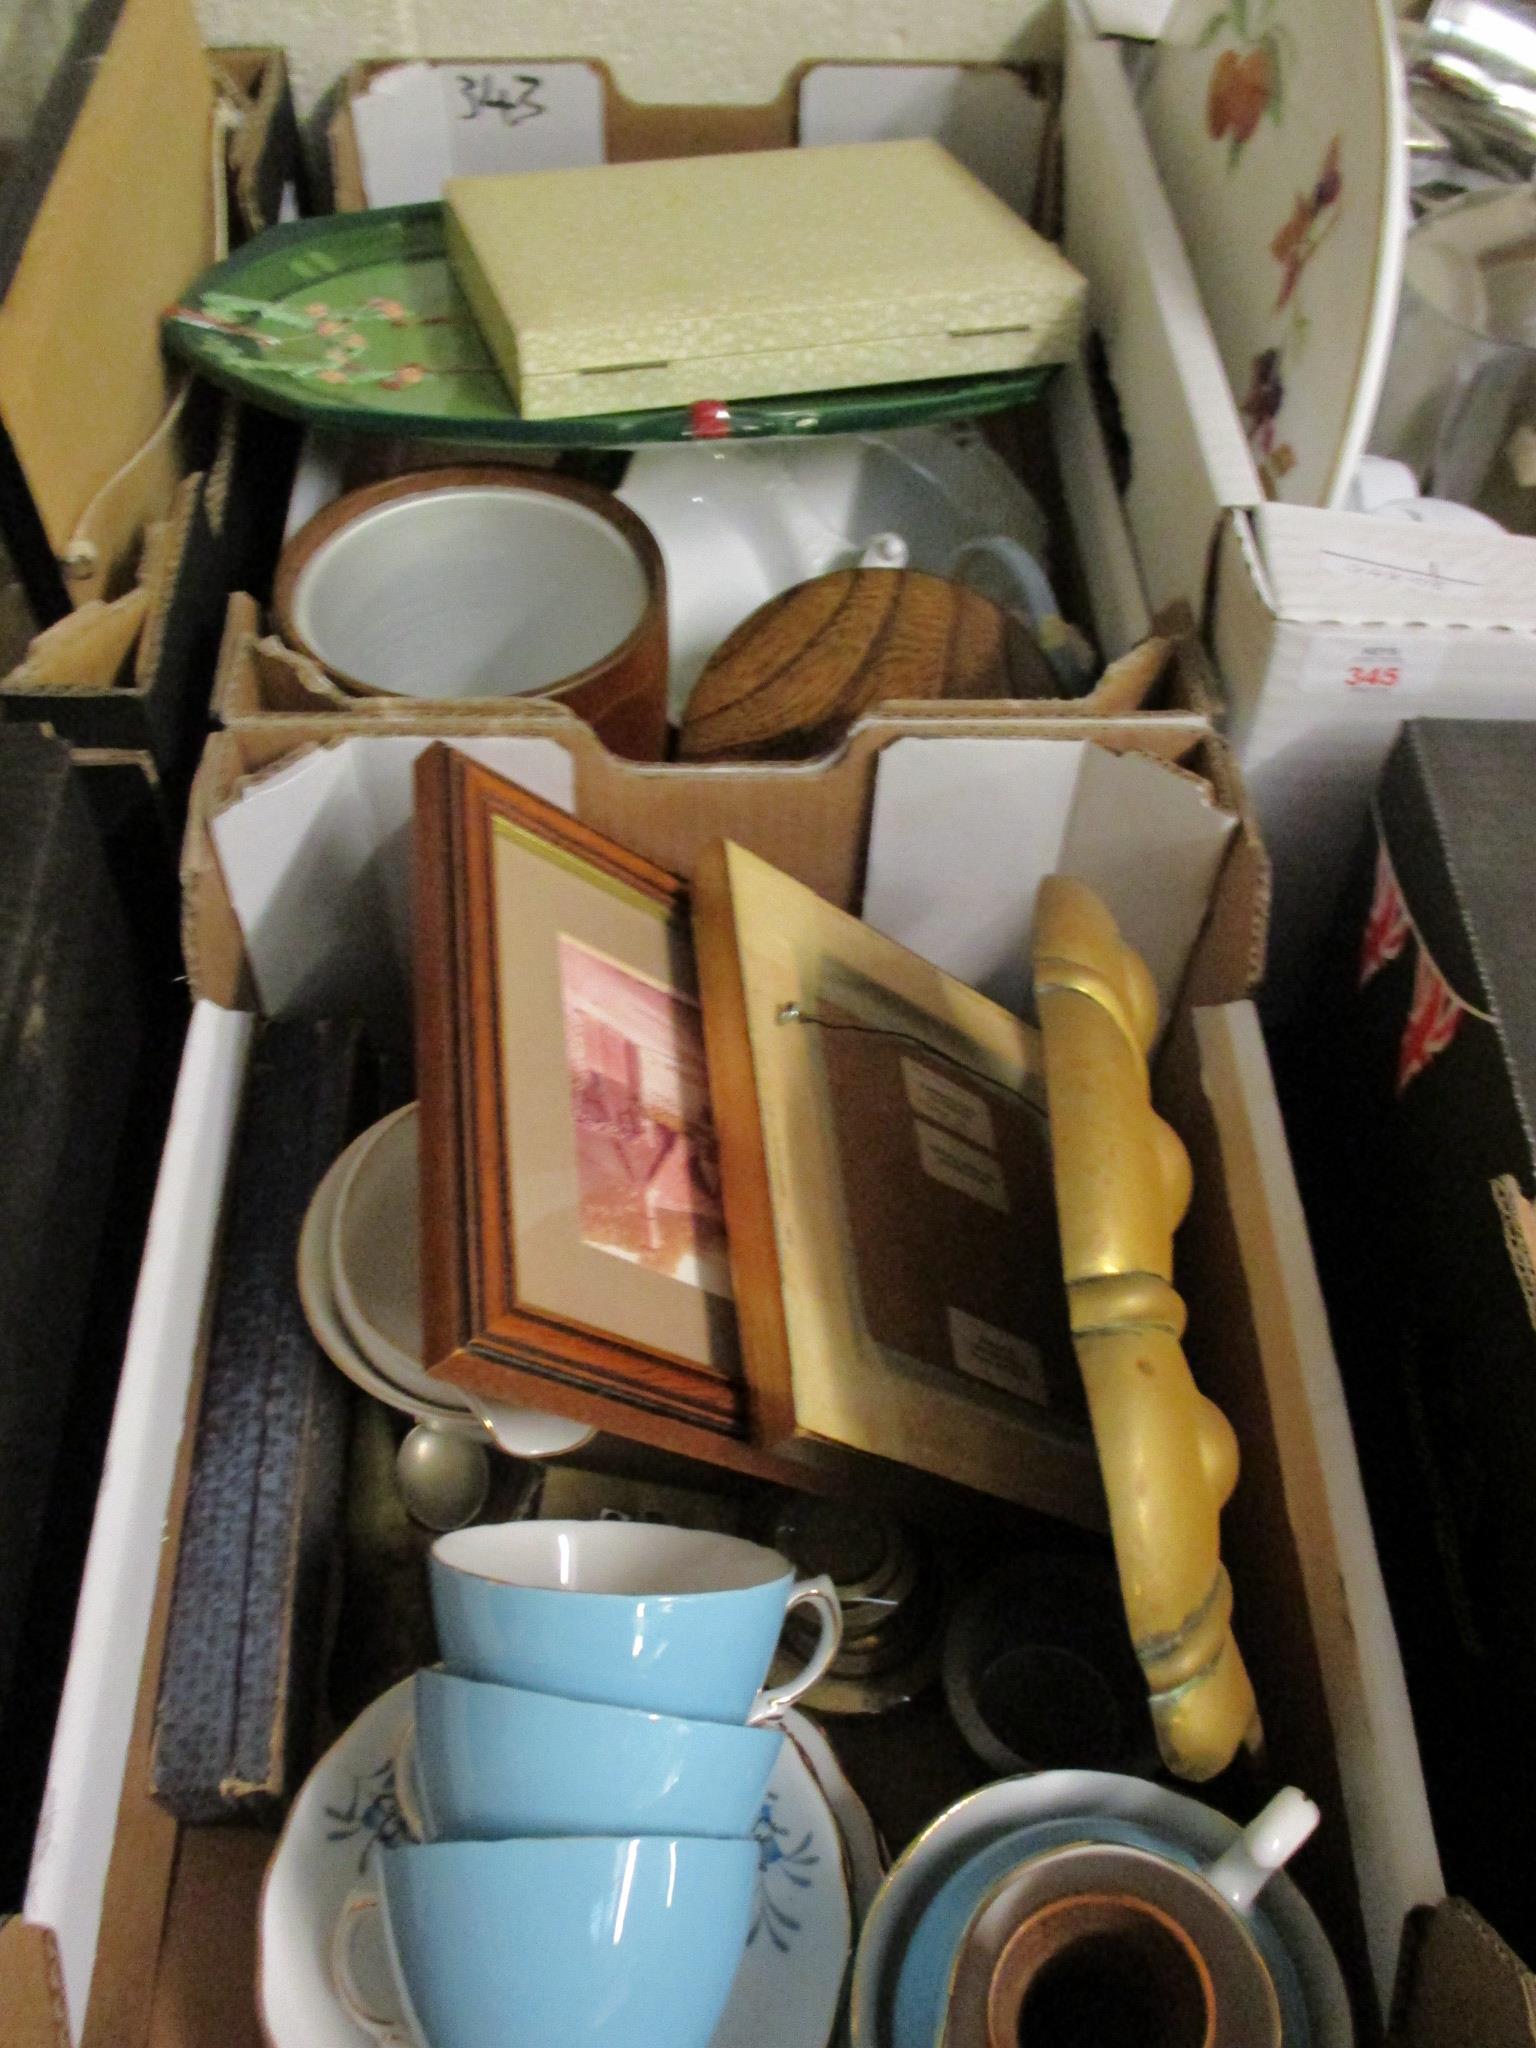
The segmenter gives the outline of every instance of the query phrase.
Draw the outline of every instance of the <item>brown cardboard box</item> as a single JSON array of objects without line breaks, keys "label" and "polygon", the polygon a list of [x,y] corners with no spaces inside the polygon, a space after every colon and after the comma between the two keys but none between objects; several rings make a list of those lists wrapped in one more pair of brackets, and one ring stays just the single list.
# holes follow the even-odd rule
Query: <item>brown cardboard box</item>
[{"label": "brown cardboard box", "polygon": [[[1242,996],[1253,984],[1261,954],[1266,881],[1262,851],[1244,826],[1224,860],[1158,1070],[1159,1099],[1191,1147],[1196,1200],[1179,1244],[1180,1280],[1191,1304],[1190,1357],[1198,1378],[1231,1413],[1243,1447],[1244,1477],[1225,1524],[1241,1624],[1265,1710],[1274,1767],[1319,1797],[1329,1821],[1299,1874],[1362,1986],[1366,1938],[1357,1868],[1369,1869],[1349,1804],[1350,1747],[1371,1730],[1374,1645],[1367,1619],[1353,1609],[1310,1374],[1309,1264],[1285,1203],[1290,1176],[1272,1100],[1252,1084],[1265,1076],[1261,1040]],[[148,1801],[147,1760],[178,1508],[171,1488],[157,1597],[149,1621],[85,2028],[86,2041],[188,2048],[258,2040],[250,1999],[251,1941],[265,1842],[225,1831],[178,1831]],[[726,829],[840,903],[858,901],[875,769],[885,746],[934,731],[930,724],[888,716],[864,722],[838,757],[789,774],[777,767],[643,768],[613,760],[569,715],[528,706],[523,736],[553,740],[570,755],[580,815],[685,872],[703,843]],[[285,773],[359,728],[349,720],[295,717],[216,736],[196,783],[184,868],[187,957],[209,1029],[218,1004],[252,1004],[253,971],[208,826],[248,780]],[[1089,741],[1207,776],[1229,805],[1242,801],[1219,741],[1158,719],[1002,719],[965,720],[958,735]],[[60,2043],[56,1941],[47,1927],[17,1921],[0,1933],[0,1997],[12,2000],[18,2043]],[[1441,1977],[1422,1951],[1405,2022],[1416,2048],[1448,2048],[1457,2035],[1436,2031]],[[326,853],[285,884],[309,916],[350,915],[351,898],[323,903]],[[1473,1945],[1491,2026],[1511,1988],[1507,1961]],[[431,737],[506,735],[506,727],[465,718],[433,722]],[[193,1112],[171,1148],[216,1146]],[[140,1373],[125,1377],[125,1414],[144,1393]],[[398,721],[372,730],[398,743],[409,735]],[[1468,1923],[1447,1906],[1438,1918],[1464,1934]],[[1489,2030],[1479,2037],[1500,2045],[1524,2037]]]},{"label": "brown cardboard box", "polygon": [[[792,146],[795,139],[798,81],[788,78],[776,99],[762,106],[665,106],[636,103],[621,93],[604,62],[583,58],[601,77],[603,94],[605,153],[612,161],[635,161],[658,156],[700,155]],[[367,90],[371,78],[390,68],[389,60],[373,60],[352,66],[343,80],[328,135],[334,206],[341,211],[359,210],[367,204],[352,108],[353,99]],[[463,68],[481,68],[473,61]]]},{"label": "brown cardboard box", "polygon": [[0,716],[47,721],[78,747],[137,751],[171,789],[184,791],[205,726],[206,695],[227,589],[269,573],[298,439],[294,429],[226,403],[168,369],[159,341],[159,314],[226,239],[239,240],[271,223],[298,170],[296,129],[281,52],[244,50],[205,54],[186,0],[129,0],[92,10],[89,39],[66,59],[0,231],[0,415],[5,441],[5,514],[41,630],[0,686]]},{"label": "brown cardboard box", "polygon": [[[1345,1953],[1359,1960],[1362,1938],[1312,1615],[1297,1590],[1305,1575],[1297,1550],[1304,1537],[1288,1515],[1243,1260],[1232,1251],[1238,1226],[1226,1180],[1228,1142],[1205,1095],[1201,1068],[1211,1060],[1189,1006],[1234,1001],[1252,985],[1261,955],[1266,886],[1264,858],[1249,828],[1240,825],[1219,872],[1162,1062],[1162,1092],[1195,1154],[1197,1199],[1180,1276],[1191,1303],[1191,1355],[1197,1372],[1239,1420],[1248,1474],[1228,1526],[1240,1606],[1265,1702],[1277,1765],[1315,1790],[1331,1819],[1305,1878]],[[257,2040],[249,1990],[249,1945],[263,1852],[237,1833],[175,1830],[148,1802],[146,1771],[165,1591],[172,1566],[178,1509],[173,1495],[122,1798],[85,2039],[180,2048]],[[726,829],[842,904],[859,900],[876,766],[888,745],[933,732],[926,723],[888,717],[863,722],[838,757],[790,775],[775,767],[641,769],[608,756],[573,718],[546,710],[524,720],[525,735],[555,741],[571,758],[579,814],[655,858],[687,872],[700,848]],[[348,721],[290,718],[276,728],[232,730],[212,741],[196,784],[185,860],[187,956],[198,994],[218,1004],[251,1003],[253,971],[208,826],[251,777],[271,778],[357,729]],[[961,736],[1095,742],[1116,752],[1149,754],[1172,776],[1204,776],[1229,808],[1242,802],[1219,741],[1154,720],[1063,718],[964,721]],[[324,855],[283,882],[322,921],[336,908],[317,901],[328,866]],[[23,1984],[45,1984],[50,1936],[35,1928]],[[431,736],[488,735],[485,721],[435,722]],[[209,1942],[229,1944],[227,1966],[209,1970]]]},{"label": "brown cardboard box", "polygon": [[[527,700],[448,700],[345,693],[312,659],[290,648],[274,634],[262,634],[260,607],[245,592],[231,594],[213,688],[212,711],[225,728],[278,732],[293,718],[323,718],[354,725],[360,731],[403,725],[417,728],[466,717],[515,727],[533,709]],[[976,716],[1058,717],[1064,714],[1119,718],[1133,713],[1160,714],[1192,732],[1212,718],[1214,679],[1186,614],[1177,608],[1159,623],[1159,632],[1107,666],[1090,693],[1081,698],[1001,701],[914,700],[900,706],[904,716],[943,724]]]},{"label": "brown cardboard box", "polygon": [[[1263,859],[1246,831],[1230,854],[1159,1071],[1159,1097],[1191,1146],[1196,1200],[1180,1246],[1181,1282],[1191,1302],[1190,1356],[1202,1381],[1231,1411],[1243,1442],[1246,1474],[1226,1523],[1241,1611],[1246,1614],[1276,1762],[1321,1798],[1330,1822],[1302,1874],[1361,1983],[1378,1812],[1356,1795],[1370,1781],[1384,1666],[1396,1653],[1374,1633],[1369,1532],[1357,1524],[1358,1478],[1330,1396],[1328,1341],[1256,1025],[1241,997],[1253,981],[1264,884]],[[241,2048],[260,2039],[250,1999],[257,1894],[268,1842],[232,1831],[177,1831],[147,1799],[146,1759],[179,1505],[177,1483],[130,1498],[126,1475],[101,1543],[125,1533],[160,1576],[157,1602],[131,1614],[125,1643],[144,1652],[109,1865],[84,2038],[116,2048]],[[718,771],[630,770],[603,757],[570,721],[549,713],[547,730],[576,756],[579,809],[659,858],[683,859],[695,834],[724,823],[839,901],[857,893],[873,756],[883,740],[871,727],[831,763],[733,787]],[[219,1004],[254,999],[242,939],[207,836],[207,819],[247,773],[263,773],[295,751],[367,729],[398,736],[410,722],[316,716],[309,682],[257,644],[255,618],[236,607],[222,671],[232,732],[215,739],[196,789],[186,860],[188,956],[199,991]],[[1536,2040],[1536,1991],[1528,1974],[1453,1900],[1431,1908],[1405,1961],[1396,2035],[1408,2048],[1511,2047]],[[74,2001],[66,1999],[63,1935],[38,1917],[0,1925],[0,2038],[24,2048],[58,2048],[76,2038],[81,1960],[74,1955]],[[165,1240],[179,1221],[198,1225],[196,1161],[219,1156],[221,1090],[208,1088],[208,1067],[238,1039],[238,1021],[206,1006],[199,1016],[166,1185]],[[1158,718],[1095,727],[1097,744],[1152,752],[1176,765],[1219,764],[1220,746]],[[747,142],[757,110],[642,109],[662,146],[728,147],[730,126]],[[141,1343],[124,1397],[125,1459],[148,1422],[133,1406],[197,1321],[195,1297]],[[64,1774],[106,1810],[121,1752],[108,1751]],[[196,1391],[190,1365],[167,1375],[178,1399],[153,1422],[168,1434]],[[486,729],[450,715],[432,726],[434,738]],[[168,1246],[164,1241],[146,1282],[158,1308]],[[1039,737],[1073,728],[1070,713],[1035,725]],[[884,736],[930,729],[886,721]]]}]

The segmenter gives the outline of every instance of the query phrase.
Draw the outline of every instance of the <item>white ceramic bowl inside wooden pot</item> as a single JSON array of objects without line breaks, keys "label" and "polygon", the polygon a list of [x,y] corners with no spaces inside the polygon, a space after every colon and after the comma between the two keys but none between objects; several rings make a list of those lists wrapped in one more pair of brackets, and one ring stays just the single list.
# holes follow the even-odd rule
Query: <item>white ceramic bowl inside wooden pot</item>
[{"label": "white ceramic bowl inside wooden pot", "polygon": [[480,467],[418,472],[346,494],[315,516],[286,544],[275,581],[272,605],[280,634],[350,692],[480,704],[513,698],[548,697],[566,704],[595,727],[612,750],[633,758],[658,759],[664,750],[667,653],[665,575],[658,546],[642,519],[611,494],[570,478],[516,468]]}]

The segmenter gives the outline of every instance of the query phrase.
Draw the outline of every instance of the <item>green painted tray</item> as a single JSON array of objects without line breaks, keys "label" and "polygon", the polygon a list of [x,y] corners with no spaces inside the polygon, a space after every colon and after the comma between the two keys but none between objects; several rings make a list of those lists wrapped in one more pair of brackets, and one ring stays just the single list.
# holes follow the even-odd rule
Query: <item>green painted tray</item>
[{"label": "green painted tray", "polygon": [[202,276],[163,321],[168,347],[214,382],[248,402],[319,427],[485,444],[615,447],[690,439],[825,434],[972,418],[1029,402],[1047,386],[1050,367],[786,397],[550,420],[523,420],[485,348],[448,267],[439,205],[428,203],[336,215],[275,227]]}]

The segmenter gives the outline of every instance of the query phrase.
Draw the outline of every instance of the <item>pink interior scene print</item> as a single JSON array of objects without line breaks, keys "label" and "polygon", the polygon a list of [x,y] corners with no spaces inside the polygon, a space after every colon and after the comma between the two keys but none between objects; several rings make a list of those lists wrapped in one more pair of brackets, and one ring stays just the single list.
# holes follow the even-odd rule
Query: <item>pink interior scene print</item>
[{"label": "pink interior scene print", "polygon": [[585,1242],[654,1271],[728,1298],[731,1290],[717,1144],[709,1099],[699,1005],[561,934],[558,944],[565,1047],[572,1104],[581,1228]]}]

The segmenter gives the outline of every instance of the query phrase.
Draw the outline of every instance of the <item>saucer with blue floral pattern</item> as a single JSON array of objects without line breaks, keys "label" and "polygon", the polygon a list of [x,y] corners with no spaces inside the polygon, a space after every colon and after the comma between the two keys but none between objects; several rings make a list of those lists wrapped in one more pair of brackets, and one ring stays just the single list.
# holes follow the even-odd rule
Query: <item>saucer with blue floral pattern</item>
[{"label": "saucer with blue floral pattern", "polygon": [[[395,1795],[394,1760],[411,1708],[411,1682],[406,1680],[375,1700],[318,1763],[295,1800],[267,1873],[259,1914],[258,2012],[269,2048],[371,2048],[370,2037],[351,2021],[332,1988],[332,1929],[374,1846],[411,1840]],[[756,1911],[729,2006],[719,2024],[710,2048],[825,2048],[838,2021],[853,1932],[845,1844],[829,1800],[806,1757],[820,1745],[818,1737],[804,1746],[786,1739],[753,1829],[760,1850]],[[361,1987],[371,2001],[395,1998],[381,1939],[375,1954],[360,1937],[355,1960]],[[788,1715],[785,1727],[805,1731],[799,1716]]]}]

